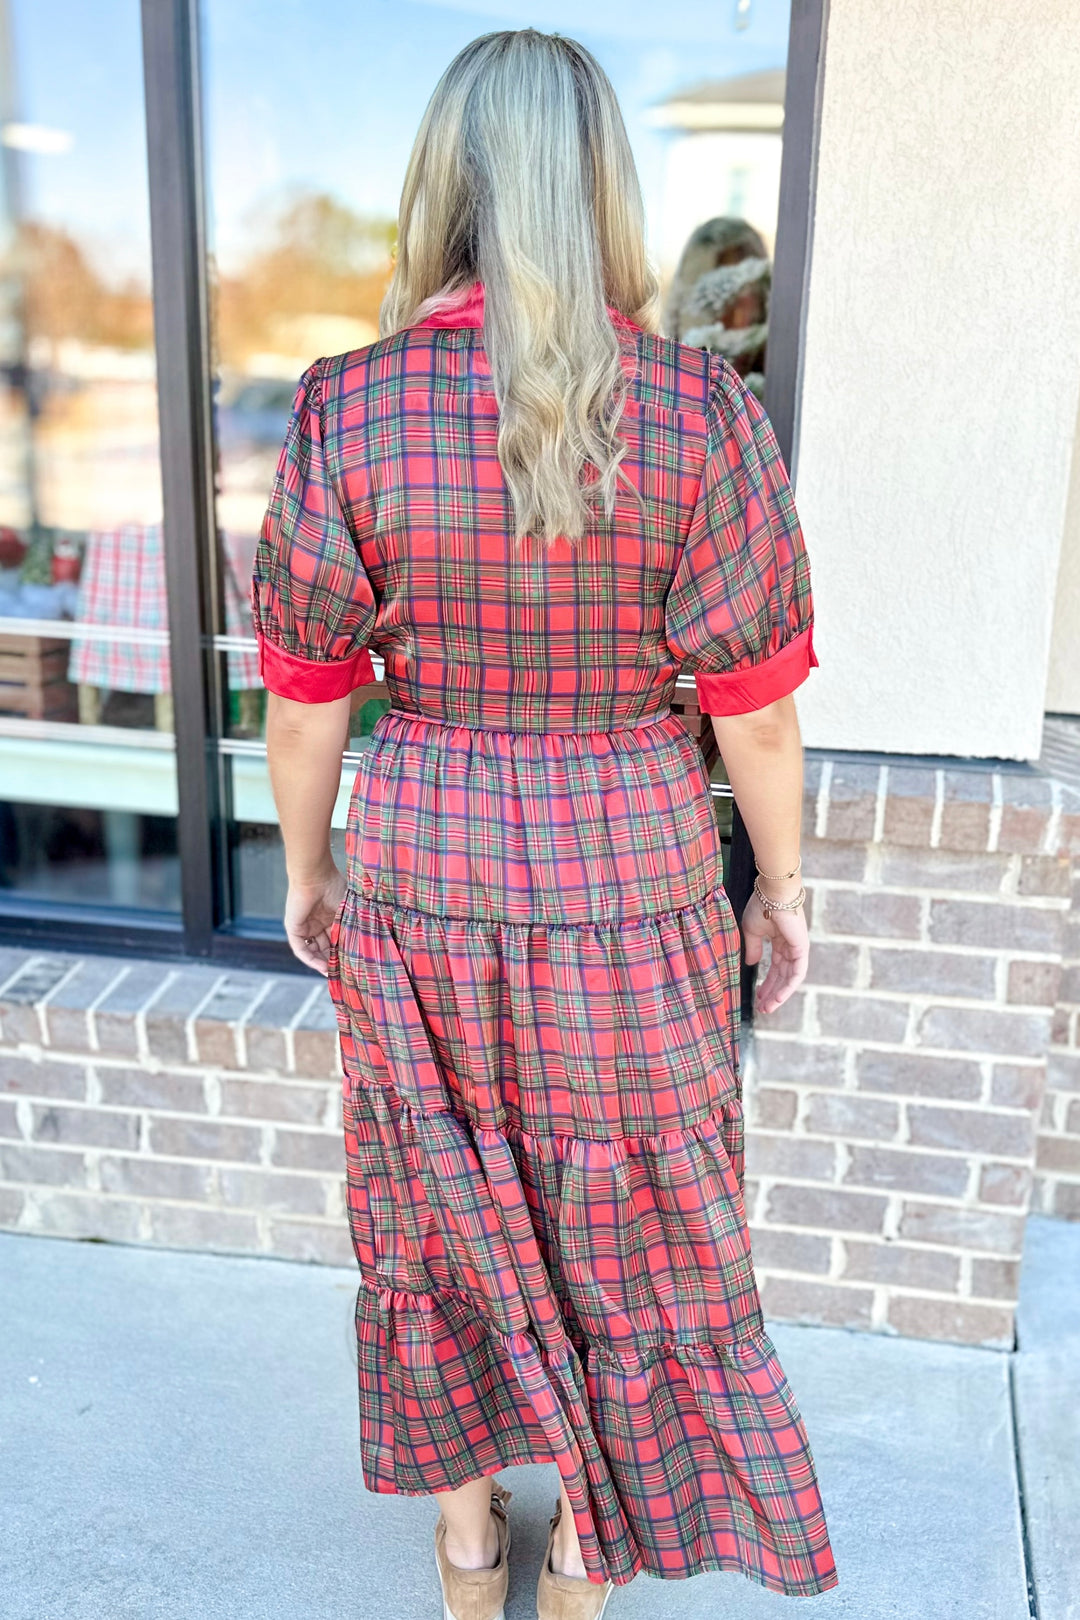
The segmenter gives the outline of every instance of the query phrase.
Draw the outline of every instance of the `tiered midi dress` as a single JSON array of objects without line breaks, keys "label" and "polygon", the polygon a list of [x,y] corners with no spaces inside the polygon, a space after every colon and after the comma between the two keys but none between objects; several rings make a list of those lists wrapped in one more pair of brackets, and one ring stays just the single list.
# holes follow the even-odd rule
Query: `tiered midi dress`
[{"label": "tiered midi dress", "polygon": [[670,704],[679,669],[693,670],[704,710],[718,715],[757,708],[797,687],[814,662],[809,567],[783,464],[762,408],[723,359],[647,333],[611,311],[627,377],[625,481],[610,519],[599,514],[583,541],[514,545],[511,507],[496,451],[497,411],[483,341],[483,287],[461,304],[364,349],[315,363],[302,379],[257,554],[251,597],[266,686],[303,702],[337,699],[374,678],[369,647],[382,654],[390,696],[356,776],[347,826],[347,894],[333,929],[329,982],[341,1033],[349,1222],[360,1271],[357,1318],[363,1480],[372,1491],[428,1494],[522,1462],[555,1461],[568,1492],[587,1570],[594,1581],[733,1570],[789,1595],[815,1594],[837,1581],[807,1434],[760,1313],[743,1206],[743,1127],[737,1035],[740,948],[701,751]]}]

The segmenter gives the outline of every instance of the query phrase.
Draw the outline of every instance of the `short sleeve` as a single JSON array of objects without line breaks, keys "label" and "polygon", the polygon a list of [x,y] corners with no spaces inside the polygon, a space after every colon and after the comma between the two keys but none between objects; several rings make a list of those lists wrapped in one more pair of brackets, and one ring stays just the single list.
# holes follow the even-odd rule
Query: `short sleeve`
[{"label": "short sleeve", "polygon": [[301,378],[259,538],[250,589],[252,615],[258,643],[260,676],[268,690],[301,702],[329,702],[377,679],[368,650],[377,610],[374,591],[364,567],[327,464],[322,417],[322,362],[316,362]]},{"label": "short sleeve", "polygon": [[713,355],[714,375],[706,413],[706,450],[701,483],[680,560],[665,602],[665,637],[673,657],[695,676],[700,709],[711,715],[731,715],[760,709],[793,691],[818,663],[813,647],[813,609],[808,559],[787,473],[774,433],[761,405],[726,361]]}]

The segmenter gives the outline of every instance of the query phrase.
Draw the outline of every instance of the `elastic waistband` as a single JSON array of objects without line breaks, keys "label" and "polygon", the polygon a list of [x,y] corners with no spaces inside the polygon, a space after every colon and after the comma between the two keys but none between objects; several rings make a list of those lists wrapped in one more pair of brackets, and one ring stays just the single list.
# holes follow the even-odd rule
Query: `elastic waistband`
[{"label": "elastic waistband", "polygon": [[487,732],[508,735],[546,736],[555,735],[582,736],[605,736],[615,732],[640,730],[661,725],[677,718],[674,711],[670,709],[663,713],[646,719],[603,728],[535,727],[499,727],[483,725],[470,725],[463,722],[443,720],[430,716],[391,707],[379,718],[402,720],[434,726],[446,730],[461,730]]}]

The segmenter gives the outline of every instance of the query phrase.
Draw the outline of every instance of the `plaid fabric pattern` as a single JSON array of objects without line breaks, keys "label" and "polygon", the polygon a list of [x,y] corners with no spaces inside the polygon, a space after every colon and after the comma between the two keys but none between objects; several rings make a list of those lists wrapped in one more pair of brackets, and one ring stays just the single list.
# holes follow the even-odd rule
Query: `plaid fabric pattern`
[{"label": "plaid fabric pattern", "polygon": [[[168,631],[163,540],[161,524],[128,524],[88,533],[80,579],[75,618],[81,624]],[[68,680],[109,690],[144,693],[168,692],[172,689],[168,646],[118,641],[102,642],[76,637],[71,642]],[[226,625],[230,635],[249,634],[250,624],[242,594],[237,590],[235,566],[226,569]],[[259,686],[257,654],[254,649],[227,653],[230,686],[236,690]],[[243,551],[243,543],[221,536],[229,555]]]},{"label": "plaid fabric pattern", "polygon": [[624,1583],[643,1571],[669,1579],[725,1568],[795,1596],[827,1590],[837,1579],[807,1435],[761,1316],[743,1209],[743,1125],[737,1041],[739,946],[700,749],[669,704],[682,655],[722,669],[767,659],[810,623],[809,588],[785,485],[735,376],[715,357],[639,333],[625,339],[634,381],[628,463],[647,510],[622,496],[615,523],[599,520],[581,548],[514,549],[496,449],[490,378],[476,327],[421,327],[312,368],[301,385],[255,567],[252,598],[259,634],[315,665],[352,659],[371,644],[384,655],[394,708],[380,718],[356,776],[347,831],[347,895],[331,934],[330,988],[341,1034],[349,1222],[361,1276],[356,1312],[363,1480],[372,1491],[430,1493],[522,1461],[555,1461],[568,1490],[589,1576]]}]

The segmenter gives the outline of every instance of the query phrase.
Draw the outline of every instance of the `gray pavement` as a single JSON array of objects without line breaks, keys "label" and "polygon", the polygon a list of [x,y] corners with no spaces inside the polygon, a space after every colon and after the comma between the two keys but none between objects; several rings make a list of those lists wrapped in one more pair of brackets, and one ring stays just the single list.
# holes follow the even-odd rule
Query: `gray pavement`
[{"label": "gray pavement", "polygon": [[[431,1500],[371,1495],[362,1486],[357,1462],[355,1374],[351,1351],[352,1272],[0,1234],[0,1616],[20,1620],[438,1620],[440,1605],[431,1549],[435,1510]],[[776,1617],[813,1610],[872,1620],[1077,1620],[1075,1546],[1070,1546],[1077,1504],[1080,1227],[1034,1218],[1025,1270],[1018,1355],[825,1329],[776,1326],[774,1338],[803,1410],[818,1463],[841,1585],[817,1599],[782,1598],[731,1574],[664,1583],[645,1577],[615,1592],[604,1620]],[[514,1549],[508,1620],[532,1620],[536,1570],[557,1485],[552,1466],[506,1470],[513,1493]],[[1025,1521],[1039,1607],[1028,1609]],[[1017,1433],[1026,1494],[1018,1489]]]}]

